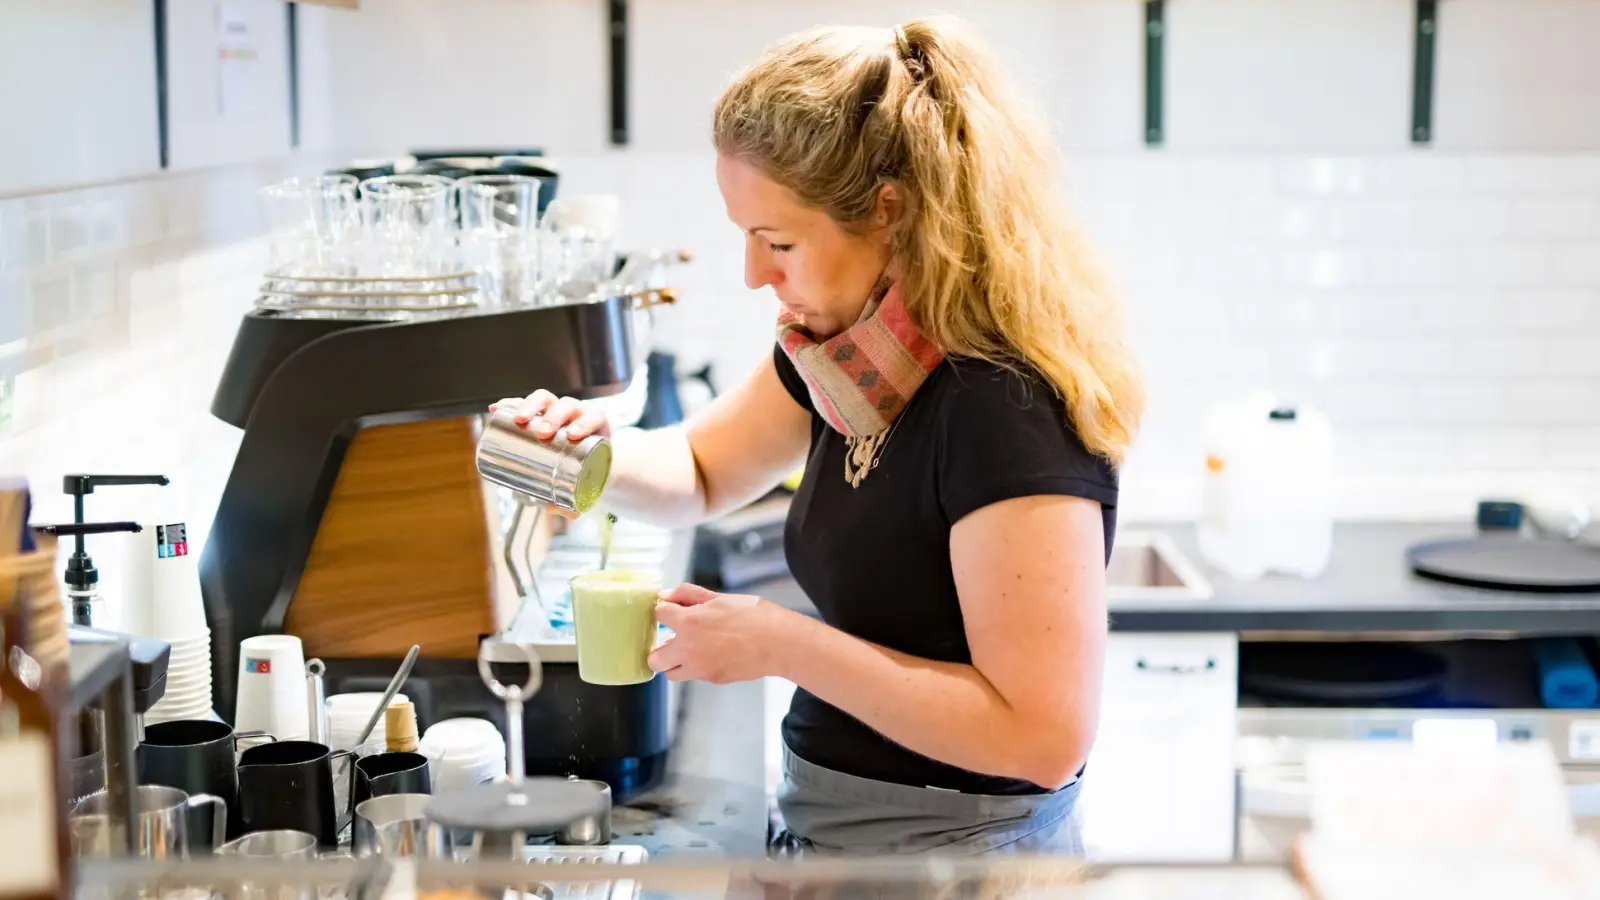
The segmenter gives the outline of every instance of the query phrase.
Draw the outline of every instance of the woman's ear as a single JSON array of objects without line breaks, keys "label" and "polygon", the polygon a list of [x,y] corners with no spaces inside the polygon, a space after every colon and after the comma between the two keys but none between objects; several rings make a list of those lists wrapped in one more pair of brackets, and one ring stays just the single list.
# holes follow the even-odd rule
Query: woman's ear
[{"label": "woman's ear", "polygon": [[880,186],[875,204],[874,223],[880,229],[891,229],[898,224],[905,211],[904,195],[899,185],[892,182]]}]

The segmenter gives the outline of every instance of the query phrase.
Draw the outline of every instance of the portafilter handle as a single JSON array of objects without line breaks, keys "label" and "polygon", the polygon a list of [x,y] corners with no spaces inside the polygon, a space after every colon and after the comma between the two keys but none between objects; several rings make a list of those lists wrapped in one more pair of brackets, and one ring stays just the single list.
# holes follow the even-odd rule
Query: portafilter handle
[{"label": "portafilter handle", "polygon": [[[523,715],[524,702],[538,691],[542,683],[542,668],[539,656],[531,645],[516,643],[496,634],[480,643],[477,662],[480,678],[492,694],[506,703],[507,736],[507,769],[509,781],[513,784],[521,784],[525,778]],[[507,685],[496,678],[492,670],[492,663],[524,663],[529,666],[529,676],[523,685]]]}]

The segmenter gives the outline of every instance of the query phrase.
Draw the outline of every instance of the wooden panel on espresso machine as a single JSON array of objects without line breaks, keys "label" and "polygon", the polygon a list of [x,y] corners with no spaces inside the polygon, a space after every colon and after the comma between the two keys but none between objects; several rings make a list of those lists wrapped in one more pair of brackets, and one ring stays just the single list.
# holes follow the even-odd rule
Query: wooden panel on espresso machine
[{"label": "wooden panel on espresso machine", "polygon": [[356,434],[345,455],[285,619],[285,631],[301,637],[307,657],[340,658],[403,657],[412,644],[421,644],[430,658],[474,658],[480,636],[497,631],[495,551],[499,536],[491,530],[483,483],[474,466],[479,417],[467,416],[364,428]]}]

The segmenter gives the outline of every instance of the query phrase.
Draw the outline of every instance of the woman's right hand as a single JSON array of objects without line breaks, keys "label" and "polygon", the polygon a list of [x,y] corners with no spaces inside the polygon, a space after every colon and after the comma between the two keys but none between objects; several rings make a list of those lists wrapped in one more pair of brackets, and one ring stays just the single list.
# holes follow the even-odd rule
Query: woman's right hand
[{"label": "woman's right hand", "polygon": [[571,397],[558,397],[547,390],[539,389],[525,398],[507,398],[490,405],[491,413],[503,410],[512,411],[516,425],[529,429],[539,440],[550,440],[564,427],[569,440],[576,442],[593,435],[610,437],[612,429],[604,411]]}]

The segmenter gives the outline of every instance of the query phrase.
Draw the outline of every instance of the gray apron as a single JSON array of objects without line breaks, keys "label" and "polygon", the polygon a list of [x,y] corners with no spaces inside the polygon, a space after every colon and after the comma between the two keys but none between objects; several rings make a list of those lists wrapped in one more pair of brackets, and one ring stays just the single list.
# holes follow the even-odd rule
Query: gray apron
[{"label": "gray apron", "polygon": [[784,780],[777,797],[784,827],[772,849],[789,855],[826,854],[877,855],[919,853],[979,854],[996,852],[1025,854],[1048,853],[1082,857],[1083,850],[1076,808],[1079,780],[1049,794],[1013,796],[978,795],[877,781],[834,771],[805,761],[784,748]]}]

